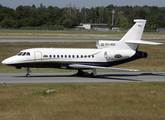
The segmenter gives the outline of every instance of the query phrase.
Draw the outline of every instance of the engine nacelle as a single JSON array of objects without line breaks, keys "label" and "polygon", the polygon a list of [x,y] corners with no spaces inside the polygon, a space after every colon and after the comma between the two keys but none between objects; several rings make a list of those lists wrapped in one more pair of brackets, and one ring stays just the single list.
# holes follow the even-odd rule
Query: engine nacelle
[{"label": "engine nacelle", "polygon": [[124,50],[120,51],[121,50],[117,51],[105,51],[104,54],[105,59],[110,60],[120,60],[129,58],[135,54],[135,51],[129,50]]}]

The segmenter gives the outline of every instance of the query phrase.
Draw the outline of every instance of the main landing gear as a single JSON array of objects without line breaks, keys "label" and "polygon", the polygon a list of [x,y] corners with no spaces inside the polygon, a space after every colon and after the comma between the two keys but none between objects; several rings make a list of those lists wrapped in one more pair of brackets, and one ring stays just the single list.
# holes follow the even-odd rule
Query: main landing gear
[{"label": "main landing gear", "polygon": [[[91,69],[93,70],[91,74],[89,75],[93,78],[97,77],[97,74],[96,69]],[[84,73],[80,68],[78,71],[78,75],[81,76],[85,75],[84,74]]]},{"label": "main landing gear", "polygon": [[25,70],[27,71],[26,77],[30,78],[31,77],[29,73],[31,72],[30,68],[29,67]]},{"label": "main landing gear", "polygon": [[80,68],[78,71],[78,75],[81,76],[85,75],[84,74],[84,73]]},{"label": "main landing gear", "polygon": [[94,71],[89,75],[93,78],[97,77],[97,74],[96,69],[91,69]]}]

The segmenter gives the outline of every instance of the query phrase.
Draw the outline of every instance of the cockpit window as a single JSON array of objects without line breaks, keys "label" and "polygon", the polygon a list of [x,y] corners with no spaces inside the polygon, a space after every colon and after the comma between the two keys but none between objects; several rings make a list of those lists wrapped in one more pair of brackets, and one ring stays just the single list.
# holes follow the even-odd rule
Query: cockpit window
[{"label": "cockpit window", "polygon": [[27,52],[26,55],[30,56],[30,52]]},{"label": "cockpit window", "polygon": [[21,55],[23,56],[27,53],[25,52]]},{"label": "cockpit window", "polygon": [[16,55],[21,56],[26,56],[24,55],[29,56],[30,56],[30,52],[20,52]]},{"label": "cockpit window", "polygon": [[20,52],[16,55],[21,56],[23,52]]}]

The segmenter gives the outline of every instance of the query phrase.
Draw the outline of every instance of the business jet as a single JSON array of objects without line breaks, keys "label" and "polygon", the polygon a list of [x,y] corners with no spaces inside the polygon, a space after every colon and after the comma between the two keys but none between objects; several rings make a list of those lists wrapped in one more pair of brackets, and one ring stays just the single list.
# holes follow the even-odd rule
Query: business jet
[{"label": "business jet", "polygon": [[158,45],[162,43],[158,43],[147,41],[141,40],[141,38],[146,22],[146,20],[141,19],[137,19],[133,21],[135,22],[135,23],[133,27],[124,35],[120,41],[106,41],[100,40],[96,42],[97,49],[91,49],[61,48],[38,48],[26,49],[21,51],[16,55],[6,59],[2,61],[2,65],[3,64],[10,66],[13,66],[18,69],[20,69],[23,67],[27,68],[27,72],[26,77],[30,77],[30,72],[31,72],[30,68],[51,68],[70,69],[74,69],[78,70],[78,74],[79,76],[83,76],[84,72],[82,71],[85,69],[92,69],[91,77],[96,77],[97,75],[96,69],[122,70],[125,71],[138,71],[132,69],[112,68],[111,66],[122,64],[128,62],[142,58],[146,58],[147,57],[147,53],[145,52],[137,51],[139,44],[145,44]]}]

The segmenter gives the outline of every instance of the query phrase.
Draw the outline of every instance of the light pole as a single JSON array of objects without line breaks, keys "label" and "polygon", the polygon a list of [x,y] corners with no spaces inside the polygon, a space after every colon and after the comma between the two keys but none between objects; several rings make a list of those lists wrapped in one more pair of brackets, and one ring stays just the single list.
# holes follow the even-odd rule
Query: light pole
[{"label": "light pole", "polygon": [[114,28],[114,16],[115,10],[112,10],[112,25]]},{"label": "light pole", "polygon": [[86,15],[87,5],[85,8],[85,24],[86,22]]}]

